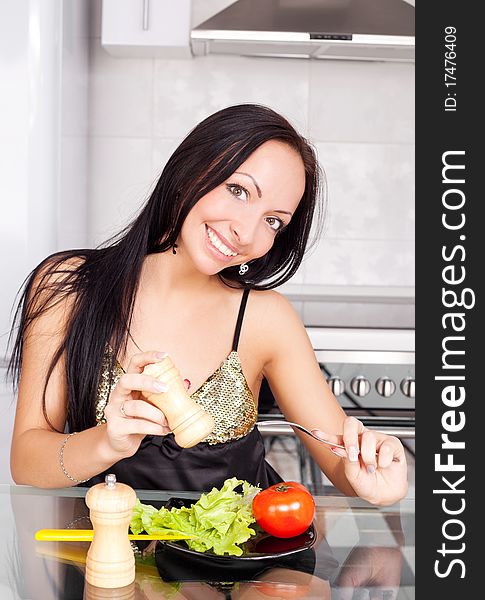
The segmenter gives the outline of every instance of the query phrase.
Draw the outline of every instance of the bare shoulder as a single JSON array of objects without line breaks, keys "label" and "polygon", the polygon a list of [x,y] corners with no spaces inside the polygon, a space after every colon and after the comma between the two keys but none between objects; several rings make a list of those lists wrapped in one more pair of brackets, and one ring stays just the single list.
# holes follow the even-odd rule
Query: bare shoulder
[{"label": "bare shoulder", "polygon": [[290,301],[282,294],[274,290],[252,290],[249,296],[248,304],[248,308],[251,312],[253,317],[275,320],[284,319],[299,319],[298,315]]},{"label": "bare shoulder", "polygon": [[249,295],[247,312],[248,318],[247,328],[252,340],[258,344],[259,351],[263,353],[268,361],[274,355],[277,348],[283,351],[290,344],[306,344],[308,339],[304,326],[299,315],[289,300],[279,292],[272,290],[259,291],[254,289]]},{"label": "bare shoulder", "polygon": [[39,264],[33,272],[26,288],[26,316],[28,320],[34,319],[38,323],[42,322],[63,326],[75,300],[75,287],[73,283],[79,268],[86,260],[81,256],[67,255],[63,253],[58,253],[47,258]]},{"label": "bare shoulder", "polygon": [[60,252],[50,256],[43,260],[34,270],[31,275],[30,284],[31,294],[40,294],[44,295],[50,291],[55,284],[67,284],[72,278],[85,261],[84,257],[70,253],[64,253]]},{"label": "bare shoulder", "polygon": [[71,277],[85,261],[85,257],[68,253],[61,252],[52,255],[43,260],[35,269],[33,282],[36,287],[41,286],[46,283],[61,282]]}]

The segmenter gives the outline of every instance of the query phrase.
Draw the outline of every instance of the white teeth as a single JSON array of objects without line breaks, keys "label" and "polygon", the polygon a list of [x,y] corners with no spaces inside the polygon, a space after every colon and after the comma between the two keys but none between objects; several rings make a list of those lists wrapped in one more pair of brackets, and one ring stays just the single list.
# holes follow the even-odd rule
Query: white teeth
[{"label": "white teeth", "polygon": [[220,239],[211,229],[207,228],[208,236],[212,244],[222,253],[227,256],[237,256],[237,253],[232,252],[228,247],[224,245]]}]

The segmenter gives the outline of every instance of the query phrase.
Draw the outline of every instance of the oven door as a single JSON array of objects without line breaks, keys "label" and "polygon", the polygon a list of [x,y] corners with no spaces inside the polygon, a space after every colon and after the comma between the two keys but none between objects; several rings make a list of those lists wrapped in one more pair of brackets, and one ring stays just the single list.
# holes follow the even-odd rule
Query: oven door
[{"label": "oven door", "polygon": [[[415,352],[380,351],[371,351],[315,350],[315,354],[323,374],[337,399],[347,415],[357,417],[370,429],[378,430],[403,439],[415,437]],[[276,426],[265,425],[264,420],[284,420],[267,383],[263,379],[259,400],[259,429],[265,435],[294,435],[293,429],[289,426],[280,425]]]},{"label": "oven door", "polygon": [[415,352],[375,351],[315,350],[315,353],[322,372],[334,394],[347,415],[357,416],[369,429],[376,429],[401,438],[415,438]]}]

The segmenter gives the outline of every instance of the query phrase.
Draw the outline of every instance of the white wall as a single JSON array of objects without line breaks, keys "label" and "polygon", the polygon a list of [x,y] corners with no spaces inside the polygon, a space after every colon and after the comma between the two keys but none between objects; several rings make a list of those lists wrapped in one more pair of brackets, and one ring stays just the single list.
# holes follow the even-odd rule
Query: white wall
[{"label": "white wall", "polygon": [[[52,34],[59,15],[49,1],[45,17],[39,14],[37,3],[0,3],[0,79],[3,83],[0,98],[0,123],[1,213],[1,249],[0,256],[2,277],[4,284],[0,301],[0,354],[3,358],[9,326],[9,314],[15,292],[27,271],[41,255],[52,250],[55,237],[53,226],[55,213],[52,208],[52,203],[55,198],[57,128],[55,118],[57,103],[57,91],[56,38]],[[41,47],[39,39],[45,33],[51,41]],[[40,147],[43,139],[44,146],[41,154]]]},{"label": "white wall", "polygon": [[0,99],[0,154],[1,250],[0,255],[3,286],[0,302],[0,357],[5,355],[7,333],[11,324],[10,313],[16,292],[28,272],[47,255],[66,246],[85,246],[87,241],[87,153],[87,28],[88,22],[86,4],[81,0],[23,0],[16,3],[0,3],[0,78],[3,84]]},{"label": "white wall", "polygon": [[[212,56],[176,60],[112,58],[100,45],[100,0],[97,4],[91,29],[89,106],[90,164],[89,199],[89,239],[92,244],[98,243],[120,228],[143,202],[170,154],[190,129],[207,115],[230,104],[253,101],[266,104],[281,112],[315,143],[329,182],[329,215],[324,239],[304,263],[292,283],[355,286],[414,286],[414,65],[408,64]],[[193,21],[197,24],[231,2],[193,0]]]},{"label": "white wall", "polygon": [[[88,20],[87,5],[83,0],[21,0],[0,3],[0,80],[3,84],[0,99],[0,203],[1,212],[0,265],[3,291],[0,295],[0,455],[8,458],[12,423],[15,406],[10,384],[5,382],[5,357],[8,334],[11,324],[11,311],[17,290],[31,269],[47,255],[64,247],[85,246],[87,239],[86,200],[87,178],[87,62],[88,56],[87,33]],[[0,482],[10,481],[8,459],[0,462]]]}]

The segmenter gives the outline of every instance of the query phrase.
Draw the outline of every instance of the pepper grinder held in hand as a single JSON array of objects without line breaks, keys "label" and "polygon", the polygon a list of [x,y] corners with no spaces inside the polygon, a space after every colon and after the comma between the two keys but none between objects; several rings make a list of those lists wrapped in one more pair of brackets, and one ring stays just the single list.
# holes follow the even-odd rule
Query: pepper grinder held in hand
[{"label": "pepper grinder held in hand", "polygon": [[105,479],[105,483],[98,484],[90,488],[86,495],[86,503],[90,510],[90,518],[92,522],[94,531],[93,539],[88,551],[86,561],[86,580],[89,584],[101,588],[119,588],[130,585],[135,580],[135,557],[128,536],[128,529],[132,515],[132,510],[136,501],[136,493],[130,486],[116,482],[115,474],[108,474]]},{"label": "pepper grinder held in hand", "polygon": [[167,418],[168,424],[175,436],[175,440],[180,447],[187,448],[194,446],[205,438],[214,428],[214,419],[202,407],[192,400],[186,390],[178,370],[168,355],[160,362],[147,365],[143,372],[165,383],[169,387],[166,392],[152,394],[142,393],[143,397],[149,402],[160,408]]}]

